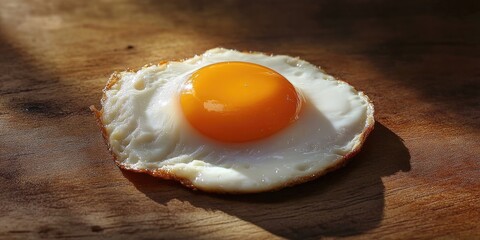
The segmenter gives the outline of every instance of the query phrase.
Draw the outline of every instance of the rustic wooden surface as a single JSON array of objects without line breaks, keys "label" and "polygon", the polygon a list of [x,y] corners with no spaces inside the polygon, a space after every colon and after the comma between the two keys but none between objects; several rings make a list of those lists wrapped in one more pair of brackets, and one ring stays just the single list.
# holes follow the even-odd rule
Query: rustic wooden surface
[{"label": "rustic wooden surface", "polygon": [[[191,238],[214,239],[218,238],[261,239],[273,238],[308,239],[343,237],[365,239],[389,238],[402,239],[441,237],[467,239],[480,238],[480,9],[478,1],[230,1],[86,1],[0,0],[0,239],[53,238],[115,238],[122,239]],[[111,72],[162,60],[186,58],[217,46],[298,56],[322,67],[327,71],[366,92],[375,102],[377,123],[362,152],[343,169],[310,183],[273,193],[241,196],[218,196],[187,190],[178,184],[120,170],[112,162],[88,107],[99,102],[102,88]]]}]

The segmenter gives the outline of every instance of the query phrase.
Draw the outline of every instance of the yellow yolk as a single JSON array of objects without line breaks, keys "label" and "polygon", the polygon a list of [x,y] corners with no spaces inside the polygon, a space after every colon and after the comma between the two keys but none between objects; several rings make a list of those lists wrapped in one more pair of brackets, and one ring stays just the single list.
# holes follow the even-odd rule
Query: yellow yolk
[{"label": "yellow yolk", "polygon": [[264,138],[273,134],[284,128],[297,119],[302,103],[302,99],[293,86],[286,78],[273,70],[257,64],[242,62],[223,62],[210,65],[202,68],[193,73],[183,86],[180,95],[180,104],[186,118],[193,127],[206,136],[224,142],[244,142]]}]

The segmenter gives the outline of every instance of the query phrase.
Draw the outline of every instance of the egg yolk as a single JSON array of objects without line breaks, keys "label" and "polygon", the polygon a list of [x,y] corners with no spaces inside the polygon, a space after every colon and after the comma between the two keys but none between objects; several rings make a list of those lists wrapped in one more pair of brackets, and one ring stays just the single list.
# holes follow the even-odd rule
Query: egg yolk
[{"label": "egg yolk", "polygon": [[264,138],[273,134],[284,128],[297,119],[303,100],[294,87],[286,78],[273,70],[257,64],[242,62],[221,62],[204,67],[194,72],[182,87],[180,94],[180,104],[186,118],[191,125],[200,132],[209,137],[224,142],[244,142]]}]

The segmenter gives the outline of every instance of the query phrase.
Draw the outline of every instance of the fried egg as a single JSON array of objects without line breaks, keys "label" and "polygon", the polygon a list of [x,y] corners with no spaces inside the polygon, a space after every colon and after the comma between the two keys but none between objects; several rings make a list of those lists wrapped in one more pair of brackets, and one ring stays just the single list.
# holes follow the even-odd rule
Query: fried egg
[{"label": "fried egg", "polygon": [[147,173],[161,178],[177,180],[191,188],[220,193],[251,193],[275,190],[311,180],[341,166],[358,151],[374,125],[373,105],[365,94],[355,90],[352,86],[329,75],[319,68],[303,60],[285,55],[270,55],[254,52],[242,52],[220,48],[216,48],[186,60],[146,66],[139,70],[114,73],[104,90],[101,111],[93,109],[102,128],[104,137],[117,165],[128,170]]}]

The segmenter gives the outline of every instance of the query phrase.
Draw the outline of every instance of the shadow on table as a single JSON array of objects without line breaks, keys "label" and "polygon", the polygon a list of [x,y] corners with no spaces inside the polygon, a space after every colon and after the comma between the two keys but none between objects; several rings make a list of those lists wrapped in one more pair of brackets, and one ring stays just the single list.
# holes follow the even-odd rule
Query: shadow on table
[{"label": "shadow on table", "polygon": [[219,210],[253,224],[279,236],[294,239],[317,238],[323,236],[347,236],[356,235],[372,229],[379,225],[383,217],[385,190],[381,177],[391,175],[397,172],[410,170],[410,153],[398,136],[380,123],[376,123],[375,128],[367,140],[362,150],[346,167],[312,182],[289,188],[277,192],[245,195],[215,195],[186,190],[178,184],[157,179],[148,175],[123,171],[123,175],[134,184],[137,189],[159,204],[165,204],[173,199],[188,202],[194,206],[211,210]]}]

